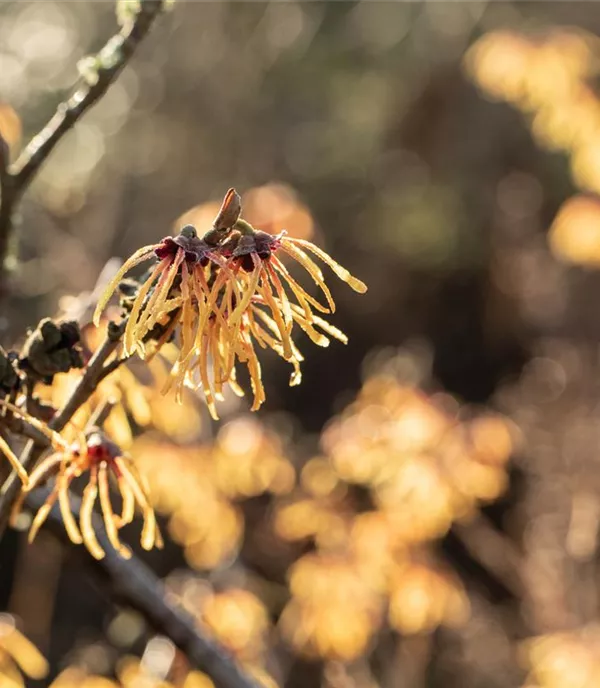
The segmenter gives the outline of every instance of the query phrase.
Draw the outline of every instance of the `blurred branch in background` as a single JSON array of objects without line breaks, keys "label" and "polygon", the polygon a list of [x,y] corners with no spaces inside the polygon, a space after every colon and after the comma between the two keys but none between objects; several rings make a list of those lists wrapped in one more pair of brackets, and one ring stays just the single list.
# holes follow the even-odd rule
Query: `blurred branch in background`
[{"label": "blurred branch in background", "polygon": [[100,99],[131,58],[164,6],[163,0],[146,0],[128,15],[123,13],[118,17],[122,26],[121,30],[109,39],[96,56],[85,58],[78,66],[84,81],[68,99],[59,105],[54,115],[42,130],[32,138],[13,164],[9,164],[7,146],[4,140],[0,140],[0,270],[5,270],[14,226],[14,215],[18,202],[34,176],[65,133],[71,129],[85,112]]},{"label": "blurred branch in background", "polygon": [[[117,597],[141,613],[151,626],[171,640],[184,653],[191,665],[205,672],[215,683],[216,687],[237,688],[258,688],[259,684],[243,673],[229,656],[211,640],[203,635],[188,613],[175,607],[167,598],[163,586],[149,568],[136,558],[125,559],[113,549],[104,529],[102,519],[94,516],[94,527],[99,541],[107,555],[100,561],[94,561],[93,566],[108,579],[112,598]],[[60,536],[65,535],[65,527],[59,509],[55,506],[49,514],[48,524]],[[45,490],[39,490],[28,495],[27,505],[36,512],[44,503],[49,493]],[[79,514],[82,501],[72,495],[74,513]]]}]

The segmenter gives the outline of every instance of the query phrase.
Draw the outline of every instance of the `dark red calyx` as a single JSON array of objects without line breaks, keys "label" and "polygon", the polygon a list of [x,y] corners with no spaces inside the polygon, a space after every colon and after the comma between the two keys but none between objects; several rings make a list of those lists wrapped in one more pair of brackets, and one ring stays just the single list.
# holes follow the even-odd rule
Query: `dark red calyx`
[{"label": "dark red calyx", "polygon": [[195,228],[191,225],[186,225],[177,236],[164,238],[155,250],[155,255],[161,260],[169,257],[173,258],[181,247],[185,252],[185,258],[188,263],[202,262],[206,262],[206,253],[210,251],[211,247],[204,241],[198,237]]},{"label": "dark red calyx", "polygon": [[117,445],[109,440],[99,432],[93,431],[87,438],[88,459],[92,462],[97,463],[106,462],[110,462],[121,455],[121,451]]},{"label": "dark red calyx", "polygon": [[240,257],[249,255],[255,252],[261,259],[265,259],[269,258],[273,250],[277,249],[277,239],[272,235],[262,231],[256,231],[252,234],[248,234],[240,236],[238,243],[233,252],[233,257]]}]

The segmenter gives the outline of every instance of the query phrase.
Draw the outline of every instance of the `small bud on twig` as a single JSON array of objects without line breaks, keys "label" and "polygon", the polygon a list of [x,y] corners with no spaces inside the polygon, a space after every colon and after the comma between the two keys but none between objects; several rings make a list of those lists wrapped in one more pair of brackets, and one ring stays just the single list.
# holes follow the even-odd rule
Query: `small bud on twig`
[{"label": "small bud on twig", "polygon": [[0,346],[0,389],[8,394],[12,391],[18,388],[20,380],[14,365],[15,363],[15,355],[8,353]]},{"label": "small bud on twig", "polygon": [[78,324],[74,321],[56,323],[49,318],[44,318],[29,336],[24,344],[19,361],[19,368],[25,372],[31,377],[37,378],[49,384],[56,373],[67,372],[73,368],[82,368],[84,364],[80,343],[80,333]]}]

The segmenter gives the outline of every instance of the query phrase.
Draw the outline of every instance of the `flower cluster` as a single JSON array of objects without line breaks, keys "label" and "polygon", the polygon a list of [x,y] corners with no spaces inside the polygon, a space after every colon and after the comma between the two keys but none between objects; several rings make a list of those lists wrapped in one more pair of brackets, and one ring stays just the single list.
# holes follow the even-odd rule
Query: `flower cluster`
[{"label": "flower cluster", "polygon": [[521,651],[523,661],[531,670],[526,684],[527,688],[589,688],[600,684],[600,663],[599,659],[600,641],[600,633],[597,625],[590,625],[579,630],[554,633],[529,639],[522,644]]},{"label": "flower cluster", "polygon": [[597,38],[579,29],[554,29],[546,33],[531,35],[502,30],[485,34],[467,52],[465,66],[472,79],[490,97],[510,103],[525,115],[533,135],[542,147],[563,152],[569,159],[573,181],[587,194],[573,196],[565,201],[555,219],[549,233],[550,246],[557,257],[568,262],[596,267],[600,264],[599,206],[595,196],[600,190],[600,103],[595,86],[600,52]]},{"label": "flower cluster", "polygon": [[356,399],[324,430],[321,442],[324,455],[312,458],[302,468],[299,489],[275,509],[275,531],[288,542],[313,540],[317,551],[300,557],[290,569],[290,599],[281,616],[281,631],[293,647],[304,654],[332,660],[353,660],[364,654],[383,623],[405,635],[431,632],[440,625],[458,627],[469,618],[470,602],[458,577],[433,554],[431,543],[445,535],[454,522],[476,515],[479,504],[498,498],[507,484],[506,466],[514,445],[511,424],[500,415],[480,414],[465,419],[466,411],[447,395],[429,396],[410,384],[403,384],[393,371],[383,370],[368,378]]},{"label": "flower cluster", "polygon": [[286,456],[282,443],[275,434],[266,430],[258,421],[246,416],[228,422],[220,428],[213,443],[178,447],[171,443],[142,436],[135,441],[131,451],[136,464],[148,480],[150,498],[157,511],[168,517],[168,531],[170,538],[182,546],[185,558],[190,567],[203,570],[222,566],[238,552],[244,534],[245,522],[243,513],[237,503],[249,498],[265,495],[277,496],[289,492],[294,485],[295,475],[293,465]]},{"label": "flower cluster", "polygon": [[206,580],[188,572],[177,571],[169,575],[166,582],[169,597],[191,615],[203,632],[218,642],[232,655],[259,686],[266,688],[277,688],[278,684],[267,670],[268,662],[269,638],[273,631],[268,610],[263,601],[249,590],[235,586],[219,586],[219,590]]},{"label": "flower cluster", "polygon": [[0,616],[0,682],[2,686],[8,686],[16,688],[25,687],[25,680],[21,673],[37,681],[41,681],[47,676],[49,669],[48,663],[35,646],[17,629],[14,617],[3,612]]},{"label": "flower cluster", "polygon": [[[107,538],[113,548],[124,557],[130,556],[130,552],[119,540],[119,530],[133,521],[136,504],[143,513],[143,526],[140,545],[147,550],[162,546],[162,540],[148,496],[145,480],[138,472],[133,462],[97,428],[77,433],[78,439],[70,443],[60,434],[51,430],[48,426],[11,404],[2,401],[2,406],[14,414],[21,417],[49,439],[53,451],[37,465],[30,475],[25,474],[20,497],[13,509],[13,521],[19,513],[27,494],[44,484],[50,477],[55,477],[54,483],[44,503],[34,517],[29,532],[29,542],[32,542],[57,501],[68,537],[75,544],[83,544],[96,559],[103,559],[105,552],[96,535],[93,522],[94,505],[99,500]],[[83,491],[78,521],[74,516],[68,491],[74,480],[85,474],[90,477]],[[110,494],[110,475],[115,479],[122,500],[121,513],[115,515]],[[4,446],[4,453],[13,460],[18,461],[9,448]]]},{"label": "flower cluster", "polygon": [[[366,292],[366,286],[319,248],[306,240],[288,237],[284,231],[275,236],[256,229],[240,217],[241,201],[236,191],[230,188],[210,230],[200,238],[192,225],[185,226],[178,235],[139,249],[124,264],[114,277],[98,304],[94,318],[97,324],[111,296],[125,275],[134,267],[153,258],[158,260],[132,298],[123,344],[126,356],[135,353],[147,359],[178,330],[180,342],[180,353],[172,368],[170,383],[174,384],[180,397],[184,386],[202,388],[212,417],[217,418],[215,401],[221,399],[226,384],[239,396],[244,394],[237,380],[236,363],[244,364],[248,370],[254,397],[253,410],[257,410],[265,399],[256,347],[270,348],[294,367],[289,384],[295,385],[301,382],[300,366],[303,358],[292,338],[295,324],[318,346],[328,346],[330,336],[345,343],[346,336],[317,313],[334,313],[335,304],[320,268],[307,253],[311,253],[329,266],[337,276],[359,293]],[[282,253],[297,261],[309,274],[324,296],[326,305],[313,297],[295,280],[280,257]],[[148,347],[148,341],[156,341],[156,346]]]}]

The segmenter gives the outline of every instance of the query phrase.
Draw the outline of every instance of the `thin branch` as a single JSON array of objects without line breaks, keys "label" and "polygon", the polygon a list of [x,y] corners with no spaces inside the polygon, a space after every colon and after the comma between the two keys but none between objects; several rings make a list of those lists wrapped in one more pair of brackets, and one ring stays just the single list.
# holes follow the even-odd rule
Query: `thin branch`
[{"label": "thin branch", "polygon": [[2,425],[6,427],[11,433],[30,440],[34,441],[35,444],[46,448],[49,444],[48,438],[39,430],[22,418],[8,413],[10,414],[1,418]]},{"label": "thin branch", "polygon": [[[59,432],[63,429],[76,412],[88,399],[94,391],[99,383],[105,376],[105,363],[118,347],[120,343],[120,338],[125,322],[124,320],[119,327],[118,331],[110,331],[112,322],[109,326],[109,331],[104,341],[91,358],[82,376],[61,410],[48,425],[53,429]],[[118,359],[122,362],[126,359]],[[111,372],[117,368],[112,368]]]},{"label": "thin branch", "polygon": [[130,356],[125,356],[116,358],[112,361],[104,366],[100,372],[97,379],[96,384],[98,384],[104,380],[104,379],[118,368],[130,358]]},{"label": "thin branch", "polygon": [[490,572],[511,592],[518,598],[522,595],[524,585],[522,577],[523,565],[522,557],[516,546],[511,542],[509,538],[496,529],[482,513],[475,514],[467,521],[454,523],[452,529],[474,559]]},{"label": "thin branch", "polygon": [[98,407],[94,409],[94,410],[87,422],[85,430],[90,430],[96,427],[102,427],[102,426],[110,414],[115,405],[116,401],[113,397],[109,399],[104,399]]},{"label": "thin branch", "polygon": [[140,43],[149,31],[153,23],[163,7],[163,0],[144,0],[134,20],[128,24],[117,34],[110,39],[98,56],[108,52],[114,59],[104,65],[99,57],[96,69],[97,79],[81,84],[68,99],[59,105],[54,115],[46,125],[27,145],[13,164],[8,166],[8,153],[4,140],[0,148],[0,271],[4,265],[14,227],[13,217],[19,200],[33,178],[56,145],[66,132],[70,130],[85,112],[101,98],[132,57]]},{"label": "thin branch", "polygon": [[[156,631],[168,637],[186,656],[192,666],[206,673],[219,688],[258,688],[258,684],[238,667],[233,658],[222,648],[201,633],[191,615],[169,602],[163,584],[145,564],[134,555],[128,560],[122,558],[111,546],[106,535],[102,519],[94,515],[93,527],[101,546],[105,551],[105,557],[98,561],[87,556],[88,563],[107,578],[113,594],[141,613]],[[48,516],[47,525],[63,539],[68,542],[59,508],[55,506]],[[35,512],[41,507],[49,493],[47,488],[33,491],[27,498],[26,505]],[[78,517],[81,500],[72,494],[70,498],[74,515]]]}]

